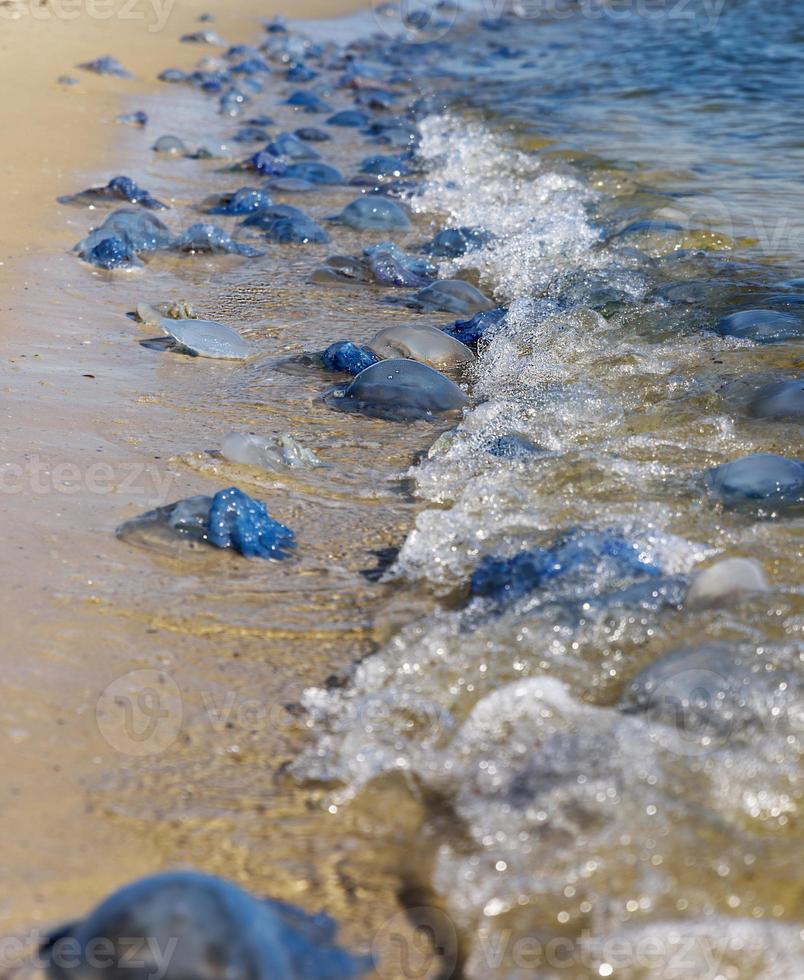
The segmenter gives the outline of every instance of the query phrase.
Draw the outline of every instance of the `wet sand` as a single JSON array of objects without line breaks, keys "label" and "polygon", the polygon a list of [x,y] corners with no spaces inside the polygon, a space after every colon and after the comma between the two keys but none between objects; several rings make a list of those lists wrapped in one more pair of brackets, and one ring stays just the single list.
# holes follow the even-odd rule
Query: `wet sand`
[{"label": "wet sand", "polygon": [[[124,316],[138,299],[172,299],[181,291],[202,311],[250,323],[254,336],[271,340],[277,353],[328,337],[324,320],[310,329],[311,311],[296,294],[310,259],[292,259],[278,277],[228,260],[154,264],[147,276],[111,277],[82,266],[67,251],[96,221],[92,211],[58,206],[55,197],[127,172],[159,197],[198,192],[196,162],[178,160],[171,171],[154,162],[149,147],[158,134],[197,125],[198,96],[155,83],[156,72],[169,65],[185,68],[213,50],[178,43],[179,35],[204,26],[231,41],[253,42],[279,4],[179,0],[162,30],[151,31],[152,20],[71,20],[0,10],[0,119],[6,138],[0,185],[0,342],[3,368],[2,485],[2,673],[0,681],[0,881],[0,936],[15,938],[4,946],[0,975],[38,930],[76,915],[127,879],[167,866],[190,864],[234,878],[253,890],[333,912],[344,921],[344,937],[365,947],[396,906],[400,857],[368,814],[351,814],[352,830],[328,818],[329,837],[320,836],[320,814],[284,782],[278,769],[304,737],[287,707],[307,684],[318,683],[360,657],[411,611],[359,574],[371,550],[402,542],[413,508],[395,477],[433,437],[416,426],[368,473],[365,452],[382,447],[381,424],[352,427],[311,404],[322,378],[302,382],[290,372],[267,383],[257,368],[236,384],[230,366],[161,356],[137,346],[146,333]],[[150,507],[232,483],[203,451],[233,427],[294,432],[326,456],[333,444],[341,466],[354,462],[354,486],[325,475],[268,479],[262,487],[280,520],[302,530],[302,556],[289,574],[227,559],[187,566],[129,548],[113,537],[118,523]],[[128,81],[88,74],[73,66],[108,52],[138,76]],[[142,107],[153,117],[145,133],[112,122],[118,113]],[[349,1],[305,0],[306,15],[336,15]],[[347,505],[369,478],[376,489],[357,513]],[[150,702],[135,700],[154,685],[165,713],[151,718]],[[362,309],[345,302],[342,322],[359,321]],[[205,9],[217,15],[213,24],[196,23]],[[79,80],[73,87],[57,84],[62,73]],[[201,178],[220,188],[212,167]],[[139,738],[154,723],[156,740]],[[221,126],[211,105],[209,126]]]}]

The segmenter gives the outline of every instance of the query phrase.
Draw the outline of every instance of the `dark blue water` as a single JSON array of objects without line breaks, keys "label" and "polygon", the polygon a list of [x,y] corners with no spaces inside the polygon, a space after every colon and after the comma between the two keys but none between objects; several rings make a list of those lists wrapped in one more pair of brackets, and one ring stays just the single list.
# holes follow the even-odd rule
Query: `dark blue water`
[{"label": "dark blue water", "polygon": [[721,3],[626,4],[609,11],[604,4],[581,4],[573,16],[519,20],[510,33],[510,42],[528,52],[501,71],[494,71],[470,95],[471,102],[566,142],[581,134],[584,147],[628,164],[679,172],[678,186],[706,197],[714,218],[719,208],[735,233],[758,237],[760,249],[790,253],[796,261],[802,244],[801,221],[796,216],[802,197],[800,177],[804,168],[804,8],[800,3],[763,0],[727,0]]}]

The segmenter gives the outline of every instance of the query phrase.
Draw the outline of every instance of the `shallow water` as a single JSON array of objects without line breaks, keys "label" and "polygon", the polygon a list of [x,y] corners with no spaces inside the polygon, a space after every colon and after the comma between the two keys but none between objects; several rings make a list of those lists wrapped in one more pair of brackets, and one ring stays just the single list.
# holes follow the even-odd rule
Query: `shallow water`
[{"label": "shallow water", "polygon": [[[90,309],[116,325],[97,363],[124,365],[126,389],[139,410],[109,424],[109,443],[129,443],[171,478],[169,499],[236,484],[265,499],[272,514],[298,532],[298,557],[262,568],[214,552],[184,562],[128,548],[110,537],[114,524],[166,499],[152,491],[97,501],[91,596],[143,669],[164,671],[182,692],[182,737],[160,754],[107,767],[87,784],[91,805],[113,824],[157,841],[160,862],[193,861],[266,891],[338,913],[358,942],[381,949],[379,976],[554,977],[787,977],[800,973],[801,875],[790,855],[801,847],[800,707],[802,597],[800,518],[722,510],[704,494],[704,469],[753,451],[800,455],[801,425],[749,417],[746,408],[756,387],[801,371],[801,341],[762,345],[721,337],[711,330],[721,315],[768,302],[786,310],[787,281],[799,274],[793,231],[801,148],[785,126],[797,96],[796,5],[730,4],[711,30],[667,17],[529,16],[490,30],[444,11],[450,26],[389,42],[374,13],[351,22],[353,53],[400,92],[399,111],[413,96],[436,94],[417,120],[422,134],[410,232],[361,232],[330,225],[331,245],[267,245],[263,259],[154,256],[144,270],[121,276],[95,272],[69,256],[53,261],[67,287],[41,309],[31,296],[26,312],[75,325]],[[318,397],[341,378],[299,358],[342,338],[364,343],[383,327],[412,320],[443,326],[453,318],[384,303],[388,288],[309,283],[323,259],[390,238],[410,252],[446,225],[481,225],[497,236],[489,245],[441,265],[442,278],[464,275],[511,311],[480,345],[478,362],[463,379],[475,402],[459,424],[399,423],[333,412]],[[773,589],[719,609],[691,612],[653,596],[609,602],[606,594],[634,583],[604,563],[568,592],[541,590],[499,610],[466,603],[469,578],[481,558],[542,546],[576,527],[623,533],[664,577],[682,584],[696,564],[724,554],[755,557]],[[707,640],[733,642],[786,685],[757,725],[698,735],[616,709],[628,681],[663,653]],[[212,193],[260,183],[249,174],[220,174],[221,162],[162,159],[144,149],[158,133],[221,138],[238,127],[195,91],[169,86],[146,106],[154,118],[147,135],[126,133],[139,184],[176,205],[166,219],[175,233],[202,218],[193,206]],[[135,304],[189,298],[199,315],[234,325],[259,353],[243,366],[141,348],[152,332],[124,317]],[[328,465],[276,475],[227,463],[217,453],[231,430],[292,434]],[[295,87],[276,73],[244,115],[269,112],[278,131],[323,121],[281,103]],[[321,155],[349,175],[379,147],[357,132],[333,127]],[[322,220],[350,203],[359,187],[320,187],[301,196],[274,194]],[[394,943],[393,893],[436,946]],[[546,451],[513,461],[487,452],[494,439],[515,433]],[[77,242],[98,213],[62,210]],[[344,52],[326,51],[323,82],[338,79]],[[350,89],[327,92],[334,110],[351,106]],[[88,595],[77,581],[62,592],[66,604]],[[336,36],[331,25],[310,25],[313,37]],[[757,222],[785,233],[758,236]],[[230,232],[236,219],[215,217]]]}]

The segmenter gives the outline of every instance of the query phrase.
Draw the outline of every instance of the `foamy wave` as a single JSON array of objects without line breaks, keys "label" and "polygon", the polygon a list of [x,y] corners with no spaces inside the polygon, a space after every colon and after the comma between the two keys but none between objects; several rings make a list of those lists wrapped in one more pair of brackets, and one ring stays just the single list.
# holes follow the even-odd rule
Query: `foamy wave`
[{"label": "foamy wave", "polygon": [[559,272],[605,259],[593,260],[590,249],[599,240],[599,231],[588,221],[587,208],[598,196],[578,178],[544,170],[532,158],[512,148],[483,127],[447,115],[429,117],[421,123],[422,137],[420,153],[431,174],[411,204],[418,211],[446,216],[446,224],[480,226],[498,236],[489,246],[442,265],[445,274],[468,268],[478,269],[502,303],[546,288]]}]

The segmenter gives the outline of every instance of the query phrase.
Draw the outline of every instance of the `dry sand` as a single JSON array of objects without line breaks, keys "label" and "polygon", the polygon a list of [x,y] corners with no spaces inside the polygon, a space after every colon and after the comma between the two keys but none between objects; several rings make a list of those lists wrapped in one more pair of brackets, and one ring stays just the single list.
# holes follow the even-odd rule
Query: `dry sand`
[{"label": "dry sand", "polygon": [[[176,42],[181,33],[198,29],[197,16],[208,9],[217,19],[207,26],[233,41],[252,41],[259,36],[258,20],[280,12],[330,17],[357,3],[349,0],[306,0],[292,9],[270,1],[175,0],[165,11],[148,0],[0,3],[0,122],[4,140],[0,163],[0,341],[4,425],[0,431],[0,561],[2,565],[0,675],[0,937],[36,937],[35,930],[80,913],[110,889],[131,877],[181,861],[230,875],[250,886],[342,912],[345,890],[353,903],[351,937],[393,912],[393,877],[381,859],[373,861],[370,881],[349,883],[342,855],[311,840],[297,846],[280,871],[239,838],[246,820],[251,834],[269,839],[262,798],[273,778],[271,761],[287,740],[274,717],[266,756],[251,758],[222,735],[218,743],[202,737],[195,755],[190,723],[182,752],[156,764],[115,750],[115,732],[103,735],[96,720],[99,692],[129,670],[166,668],[179,682],[191,715],[209,690],[259,691],[278,705],[341,666],[353,652],[341,637],[322,629],[315,657],[298,658],[291,637],[265,656],[270,631],[233,630],[186,608],[185,594],[166,595],[161,617],[147,601],[114,602],[115,590],[141,597],[172,588],[170,575],[153,575],[146,559],[128,559],[110,532],[121,517],[121,497],[135,503],[124,516],[208,487],[186,468],[166,466],[178,425],[162,390],[174,382],[128,363],[131,327],[105,284],[89,295],[69,249],[87,228],[86,213],[64,220],[55,206],[55,196],[85,187],[100,173],[125,173],[132,132],[111,120],[157,90],[155,75],[165,66],[189,67],[206,51]],[[223,792],[222,760],[234,752],[246,772],[231,784],[239,822],[205,818],[204,779]],[[75,64],[109,53],[137,74],[128,82],[78,71]],[[333,607],[360,602],[360,596],[334,597]],[[320,880],[311,882],[298,853],[316,870]],[[17,946],[5,944],[0,974]],[[73,87],[57,83],[65,73],[79,80]],[[369,912],[360,907],[366,895],[374,901]],[[140,496],[122,488],[129,478]]]}]

